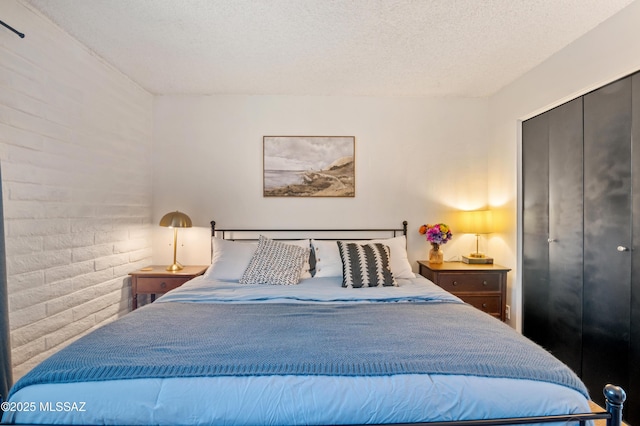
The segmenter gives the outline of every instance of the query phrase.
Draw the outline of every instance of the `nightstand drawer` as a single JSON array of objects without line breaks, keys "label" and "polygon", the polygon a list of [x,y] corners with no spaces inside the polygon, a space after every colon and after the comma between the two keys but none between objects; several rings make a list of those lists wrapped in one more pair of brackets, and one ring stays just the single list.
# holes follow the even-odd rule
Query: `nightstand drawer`
[{"label": "nightstand drawer", "polygon": [[452,293],[463,292],[501,291],[500,275],[493,273],[440,273],[439,276],[438,285],[444,289]]},{"label": "nightstand drawer", "polygon": [[147,278],[139,277],[137,280],[137,293],[144,294],[150,294],[165,293],[180,286],[191,279],[190,277],[161,277]]},{"label": "nightstand drawer", "polygon": [[502,300],[500,296],[484,296],[467,295],[463,296],[459,296],[462,300],[480,310],[498,317],[501,315],[502,305]]}]

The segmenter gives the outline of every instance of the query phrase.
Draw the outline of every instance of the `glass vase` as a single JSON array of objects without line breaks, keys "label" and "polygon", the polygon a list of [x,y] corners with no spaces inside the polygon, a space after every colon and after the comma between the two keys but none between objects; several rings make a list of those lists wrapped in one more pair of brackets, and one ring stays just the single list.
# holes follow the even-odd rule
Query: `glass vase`
[{"label": "glass vase", "polygon": [[444,256],[443,252],[440,248],[439,244],[432,243],[432,247],[429,252],[428,258],[428,262],[431,264],[442,264],[443,262]]}]

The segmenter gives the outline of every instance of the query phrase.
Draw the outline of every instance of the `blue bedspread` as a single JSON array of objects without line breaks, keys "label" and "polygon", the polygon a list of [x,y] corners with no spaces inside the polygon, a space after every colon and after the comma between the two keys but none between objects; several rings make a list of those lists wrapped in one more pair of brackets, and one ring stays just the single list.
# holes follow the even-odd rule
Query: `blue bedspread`
[{"label": "blue bedspread", "polygon": [[548,353],[504,324],[468,305],[447,303],[327,304],[203,304],[168,302],[148,305],[80,339],[43,362],[15,384],[11,394],[30,384],[62,382],[99,381],[118,379],[254,375],[329,375],[352,376],[425,373],[438,374],[467,374],[491,377],[522,378],[551,382],[573,388],[587,396],[587,390],[574,373]]}]

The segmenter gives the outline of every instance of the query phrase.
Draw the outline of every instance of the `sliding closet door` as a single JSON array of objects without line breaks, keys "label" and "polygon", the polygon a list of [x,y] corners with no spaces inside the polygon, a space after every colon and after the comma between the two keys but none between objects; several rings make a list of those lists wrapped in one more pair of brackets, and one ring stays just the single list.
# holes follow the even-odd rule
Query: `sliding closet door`
[{"label": "sliding closet door", "polygon": [[523,123],[523,188],[524,200],[523,219],[524,224],[523,295],[523,333],[544,347],[580,374],[581,367],[582,301],[582,269],[583,166],[582,99],[579,98],[529,120]]},{"label": "sliding closet door", "polygon": [[577,374],[581,375],[582,351],[583,246],[583,99],[579,98],[550,111],[549,120],[549,273],[550,278],[548,302],[550,328],[548,329],[550,344],[547,349],[574,370]]},{"label": "sliding closet door", "polygon": [[549,277],[548,224],[549,199],[548,186],[548,166],[549,160],[548,143],[549,127],[548,112],[523,122],[522,127],[522,151],[523,209],[523,334],[538,343],[546,347],[549,325],[548,309]]},{"label": "sliding closet door", "polygon": [[584,278],[583,327],[583,362],[582,377],[595,401],[602,402],[602,387],[608,382],[628,387],[628,358],[630,341],[631,247],[631,78],[626,78],[606,86],[584,96]]}]

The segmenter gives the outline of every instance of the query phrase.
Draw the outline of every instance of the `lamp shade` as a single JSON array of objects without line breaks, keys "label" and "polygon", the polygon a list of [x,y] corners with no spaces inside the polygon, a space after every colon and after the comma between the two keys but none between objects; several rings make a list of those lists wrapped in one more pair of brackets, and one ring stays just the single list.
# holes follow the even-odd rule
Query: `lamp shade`
[{"label": "lamp shade", "polygon": [[477,211],[466,211],[460,212],[460,218],[458,231],[462,233],[481,234],[488,234],[493,232],[492,214],[490,210],[479,210]]},{"label": "lamp shade", "polygon": [[188,215],[178,211],[165,214],[161,219],[159,225],[165,227],[181,228],[185,228],[192,227],[192,222]]}]

